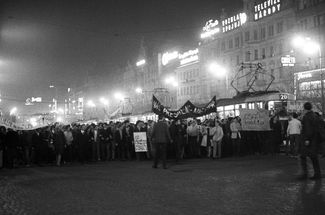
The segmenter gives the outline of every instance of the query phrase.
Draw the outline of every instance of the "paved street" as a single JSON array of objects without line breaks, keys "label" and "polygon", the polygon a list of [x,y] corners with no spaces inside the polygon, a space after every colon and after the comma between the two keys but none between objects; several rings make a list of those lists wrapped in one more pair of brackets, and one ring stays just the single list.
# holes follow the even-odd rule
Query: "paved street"
[{"label": "paved street", "polygon": [[[250,214],[273,214],[325,214],[325,183],[311,181],[300,182],[295,179],[297,160],[283,156],[255,156],[240,158],[230,158],[219,160],[187,160],[178,165],[169,165],[169,169],[151,169],[151,162],[116,162],[66,166],[61,168],[55,167],[46,167],[24,168],[12,170],[0,170],[0,214],[131,214]],[[323,172],[325,165],[325,159],[321,160]]]}]

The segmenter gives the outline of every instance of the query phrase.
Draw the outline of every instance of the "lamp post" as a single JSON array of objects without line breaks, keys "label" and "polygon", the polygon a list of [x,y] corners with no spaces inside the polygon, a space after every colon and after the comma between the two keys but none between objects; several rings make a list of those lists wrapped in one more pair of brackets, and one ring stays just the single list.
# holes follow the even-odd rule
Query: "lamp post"
[{"label": "lamp post", "polygon": [[304,37],[306,38],[299,36],[295,37],[292,42],[294,46],[301,49],[308,54],[314,53],[316,51],[318,52],[319,62],[320,77],[321,85],[321,105],[322,115],[324,118],[325,110],[325,103],[324,88],[324,84],[322,68],[322,52],[320,44],[317,43],[312,40],[308,37]]},{"label": "lamp post", "polygon": [[220,65],[215,62],[213,62],[208,65],[208,71],[216,77],[222,78],[223,77],[225,78],[225,82],[226,92],[225,94],[227,98],[228,95],[229,88],[228,77],[228,73],[226,69]]}]

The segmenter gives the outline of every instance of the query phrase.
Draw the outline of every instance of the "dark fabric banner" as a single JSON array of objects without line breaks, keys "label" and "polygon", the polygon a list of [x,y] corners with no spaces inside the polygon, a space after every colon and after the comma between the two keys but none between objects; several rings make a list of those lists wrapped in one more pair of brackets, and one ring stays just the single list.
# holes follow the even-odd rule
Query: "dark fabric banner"
[{"label": "dark fabric banner", "polygon": [[159,115],[161,114],[165,117],[169,119],[181,119],[193,117],[198,117],[206,115],[211,113],[216,112],[216,97],[213,97],[211,101],[203,107],[199,107],[194,105],[192,102],[188,101],[179,109],[174,111],[175,110],[170,110],[163,106],[155,96],[153,96],[152,103],[152,110],[155,114]]}]

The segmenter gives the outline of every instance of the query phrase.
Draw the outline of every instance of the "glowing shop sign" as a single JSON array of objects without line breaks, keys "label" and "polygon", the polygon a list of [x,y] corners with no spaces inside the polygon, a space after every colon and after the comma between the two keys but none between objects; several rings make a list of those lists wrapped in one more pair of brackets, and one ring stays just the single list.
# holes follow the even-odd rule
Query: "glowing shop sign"
[{"label": "glowing shop sign", "polygon": [[281,7],[280,0],[267,0],[262,3],[258,4],[254,6],[254,20],[258,20],[265,17],[273,14],[280,11]]},{"label": "glowing shop sign", "polygon": [[222,32],[227,32],[227,31],[235,29],[239,27],[245,23],[246,23],[247,19],[247,17],[246,13],[241,13],[234,16],[228,18],[222,21]]},{"label": "glowing shop sign", "polygon": [[193,49],[195,50],[190,50],[186,52],[182,53],[184,54],[179,54],[180,64],[183,65],[193,62],[198,61],[199,59],[198,55],[199,51],[198,49]]},{"label": "glowing shop sign", "polygon": [[298,75],[297,79],[300,80],[301,79],[312,78],[312,74],[310,73],[298,73]]},{"label": "glowing shop sign", "polygon": [[147,62],[143,59],[139,61],[136,63],[136,67],[137,65],[138,67],[143,65]]},{"label": "glowing shop sign", "polygon": [[283,66],[294,66],[295,64],[295,57],[289,55],[285,55],[287,56],[281,57],[281,62]]},{"label": "glowing shop sign", "polygon": [[166,66],[164,65],[166,65],[171,61],[178,58],[179,54],[177,51],[175,51],[170,53],[168,52],[164,53],[162,56],[162,65]]},{"label": "glowing shop sign", "polygon": [[201,39],[204,39],[212,36],[220,32],[220,28],[218,26],[219,23],[218,20],[213,21],[212,19],[208,21],[203,28],[203,33],[201,35]]}]

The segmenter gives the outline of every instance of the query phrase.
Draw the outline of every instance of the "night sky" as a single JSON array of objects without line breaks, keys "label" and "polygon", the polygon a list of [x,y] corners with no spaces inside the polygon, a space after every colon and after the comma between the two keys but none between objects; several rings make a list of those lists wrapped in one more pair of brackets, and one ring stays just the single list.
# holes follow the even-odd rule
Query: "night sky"
[{"label": "night sky", "polygon": [[164,51],[174,46],[195,47],[199,39],[200,30],[208,19],[217,19],[222,8],[225,8],[229,16],[241,10],[241,0],[119,0],[8,0],[2,3],[0,26],[1,37],[0,46],[0,91],[18,99],[23,99],[33,96],[46,96],[50,83],[59,86],[75,86],[85,80],[87,72],[91,74],[113,73],[116,67],[126,65],[127,61],[136,62],[138,55],[141,41],[142,39],[149,52],[156,50]]}]

